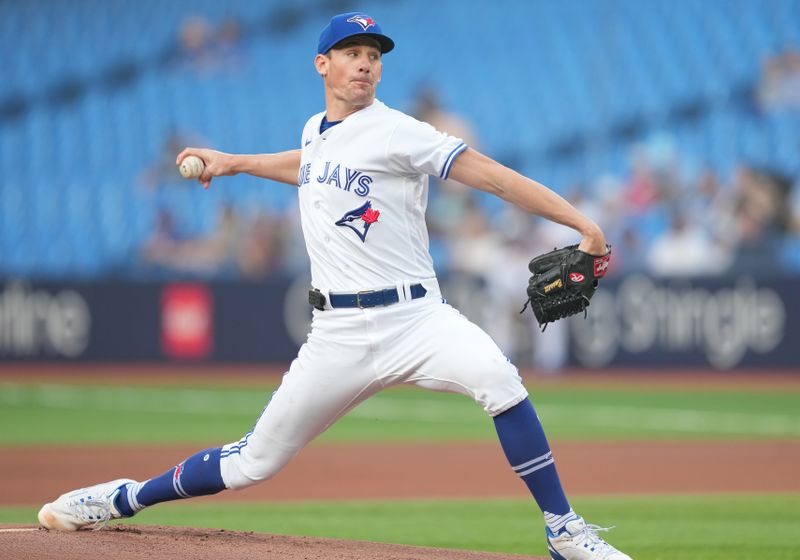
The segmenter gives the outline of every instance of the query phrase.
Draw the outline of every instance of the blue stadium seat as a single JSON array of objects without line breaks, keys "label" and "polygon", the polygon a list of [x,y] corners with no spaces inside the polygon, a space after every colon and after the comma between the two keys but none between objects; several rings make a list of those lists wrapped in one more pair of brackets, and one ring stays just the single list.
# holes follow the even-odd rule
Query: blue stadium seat
[{"label": "blue stadium seat", "polygon": [[[125,0],[93,0],[65,3],[32,0],[0,3],[0,50],[5,53],[0,103],[22,93],[32,107],[19,118],[0,122],[0,167],[3,171],[0,217],[0,274],[101,275],[129,256],[148,236],[158,207],[168,207],[189,235],[208,233],[214,226],[219,205],[227,200],[244,209],[280,211],[296,204],[296,190],[247,178],[229,179],[224,187],[201,193],[181,182],[151,193],[138,184],[142,170],[159,159],[166,136],[176,130],[194,134],[213,146],[234,152],[268,152],[298,146],[300,127],[325,104],[312,63],[317,34],[328,17],[315,0],[295,1],[293,8],[307,11],[289,32],[264,32],[269,19],[287,8],[281,1],[221,3],[216,0],[141,0],[133,10]],[[757,84],[764,59],[789,46],[800,47],[800,1],[700,0],[602,3],[579,0],[517,2],[497,0],[488,18],[485,4],[451,0],[376,4],[374,16],[392,22],[390,31],[398,43],[397,54],[388,55],[379,98],[406,110],[423,80],[437,86],[447,107],[469,118],[479,133],[480,147],[491,155],[512,159],[520,169],[562,191],[577,183],[589,185],[601,174],[625,175],[630,143],[657,129],[668,128],[682,152],[692,154],[696,168],[707,164],[727,174],[741,161],[758,162],[797,177],[800,172],[796,149],[800,120],[796,114],[760,115],[733,94]],[[176,49],[187,13],[201,15],[213,24],[232,17],[252,31],[238,48],[243,67],[202,72],[188,64],[164,63],[158,56],[167,49]],[[100,77],[129,62],[144,65],[134,81],[111,89]],[[69,104],[47,97],[70,79],[85,84],[85,91]],[[675,108],[700,105],[700,114],[675,122]],[[475,40],[475,21],[500,40]],[[644,225],[653,236],[665,220],[650,216]],[[448,22],[445,29],[419,20],[421,6],[429,22]],[[57,243],[46,244],[56,230],[65,232]],[[581,154],[567,155],[570,140]],[[628,126],[628,138],[613,135]]]}]

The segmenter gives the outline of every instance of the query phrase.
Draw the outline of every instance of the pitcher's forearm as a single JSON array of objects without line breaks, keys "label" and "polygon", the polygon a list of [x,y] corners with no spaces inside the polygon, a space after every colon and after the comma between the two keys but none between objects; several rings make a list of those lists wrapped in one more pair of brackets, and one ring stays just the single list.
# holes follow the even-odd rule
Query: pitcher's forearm
[{"label": "pitcher's forearm", "polygon": [[544,185],[532,180],[472,149],[468,149],[458,156],[451,168],[450,178],[467,185],[493,194],[526,211],[571,228],[578,232],[583,238],[580,244],[582,250],[596,254],[605,254],[606,246],[604,234],[598,225],[571,205],[568,201]]},{"label": "pitcher's forearm", "polygon": [[606,241],[602,229],[592,220],[579,211],[561,196],[547,187],[512,170],[505,168],[500,174],[502,181],[497,187],[497,195],[509,202],[529,212],[571,228],[579,233],[583,238],[579,245],[582,250],[594,254],[604,254],[606,250]]},{"label": "pitcher's forearm", "polygon": [[583,236],[596,236],[602,234],[597,224],[574,208],[567,200],[547,187],[506,167],[501,174],[504,180],[498,190],[498,196],[519,207],[529,212],[574,229]]},{"label": "pitcher's forearm", "polygon": [[300,149],[272,154],[252,154],[232,155],[230,164],[233,174],[244,173],[262,178],[281,182],[296,186],[300,164]]}]

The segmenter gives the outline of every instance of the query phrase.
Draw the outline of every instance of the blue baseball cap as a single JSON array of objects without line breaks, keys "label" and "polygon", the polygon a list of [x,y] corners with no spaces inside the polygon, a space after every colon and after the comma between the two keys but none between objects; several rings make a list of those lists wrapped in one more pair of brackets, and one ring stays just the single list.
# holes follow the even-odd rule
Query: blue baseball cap
[{"label": "blue baseball cap", "polygon": [[334,16],[320,34],[318,49],[318,54],[325,54],[338,43],[347,38],[357,36],[367,36],[375,39],[380,45],[382,55],[389,52],[395,47],[394,41],[383,33],[381,28],[373,18],[361,12],[350,12]]}]

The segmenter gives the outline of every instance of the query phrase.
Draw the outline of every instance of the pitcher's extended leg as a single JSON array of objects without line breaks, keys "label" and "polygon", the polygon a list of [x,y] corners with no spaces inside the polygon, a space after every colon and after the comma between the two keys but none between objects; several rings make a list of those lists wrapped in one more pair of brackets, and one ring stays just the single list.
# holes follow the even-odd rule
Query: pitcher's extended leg
[{"label": "pitcher's extended leg", "polygon": [[494,417],[494,423],[501,445],[510,464],[518,476],[524,481],[543,513],[548,527],[554,532],[560,530],[574,514],[566,498],[544,430],[531,402],[526,399],[510,409]]},{"label": "pitcher's extended leg", "polygon": [[[119,517],[130,517],[145,507],[170,500],[217,493],[224,489],[240,489],[272,477],[284,467],[308,442],[330,426],[347,411],[383,387],[375,373],[370,347],[364,337],[363,319],[356,313],[326,311],[326,315],[315,320],[311,334],[252,430],[239,440],[221,447],[200,451],[160,475],[141,483],[125,478],[80,489],[64,494],[52,502],[44,505],[39,514],[40,523],[46,528],[71,531]],[[335,333],[330,327],[336,324]]]}]

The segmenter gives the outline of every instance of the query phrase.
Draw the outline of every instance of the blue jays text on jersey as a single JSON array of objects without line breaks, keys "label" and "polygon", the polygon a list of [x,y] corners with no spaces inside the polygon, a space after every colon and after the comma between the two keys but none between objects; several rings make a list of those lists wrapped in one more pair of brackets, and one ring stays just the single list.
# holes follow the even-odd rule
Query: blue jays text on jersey
[{"label": "blue jays text on jersey", "polygon": [[[359,196],[365,197],[369,194],[371,185],[373,181],[372,177],[359,170],[353,170],[340,164],[334,164],[328,161],[324,165],[324,169],[321,175],[315,178],[317,183],[324,184],[335,187],[348,192],[352,191]],[[307,163],[300,168],[298,180],[298,186],[301,187],[311,181],[311,163]]]}]

